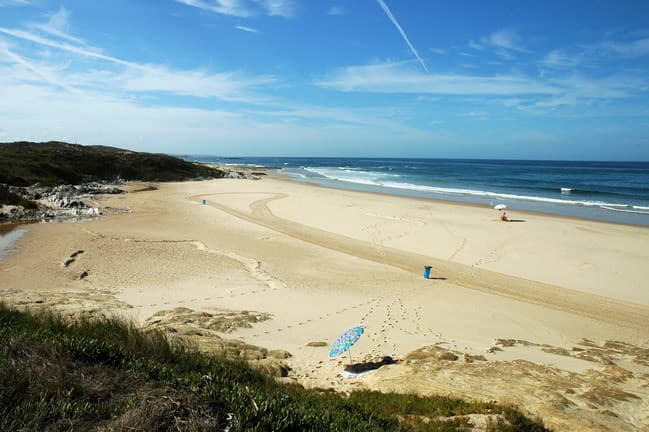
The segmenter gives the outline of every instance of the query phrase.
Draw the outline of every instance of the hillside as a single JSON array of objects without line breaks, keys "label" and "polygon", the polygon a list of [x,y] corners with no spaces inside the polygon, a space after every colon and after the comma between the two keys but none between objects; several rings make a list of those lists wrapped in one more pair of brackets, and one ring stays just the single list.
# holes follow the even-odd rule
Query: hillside
[{"label": "hillside", "polygon": [[169,155],[137,152],[112,147],[98,146],[85,146],[60,142],[35,143],[31,142],[16,142],[12,143],[0,143],[0,183],[16,186],[27,186],[37,183],[50,186],[62,184],[78,184],[90,181],[110,181],[120,178],[124,180],[159,181],[180,181],[199,178],[218,178],[224,175],[222,171],[185,161]]},{"label": "hillside", "polygon": [[277,383],[273,378],[251,369],[247,364],[197,352],[190,348],[170,344],[161,332],[143,333],[131,324],[106,319],[68,321],[49,312],[20,312],[0,303],[0,431],[75,430],[202,431],[212,430],[247,431],[422,431],[467,431],[470,414],[484,414],[490,419],[486,431],[547,431],[539,421],[532,421],[514,409],[490,403],[470,402],[444,397],[423,397],[362,391],[354,391],[347,397],[329,391],[307,390],[298,385]]}]

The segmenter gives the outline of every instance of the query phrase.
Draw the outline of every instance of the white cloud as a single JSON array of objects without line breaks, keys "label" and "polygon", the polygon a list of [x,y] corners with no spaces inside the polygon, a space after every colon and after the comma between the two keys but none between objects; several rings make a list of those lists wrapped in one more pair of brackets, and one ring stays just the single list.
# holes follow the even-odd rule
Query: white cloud
[{"label": "white cloud", "polygon": [[38,35],[33,33],[15,29],[0,27],[0,32],[19,39],[25,40],[49,47],[55,48],[86,57],[98,59],[120,64],[125,65],[133,65],[133,63],[103,54],[97,50],[91,48],[72,45],[64,42],[55,41]]},{"label": "white cloud", "polygon": [[540,64],[546,67],[557,69],[567,68],[571,68],[576,66],[580,63],[580,59],[574,55],[570,55],[561,50],[553,50],[546,55],[540,62]]},{"label": "white cloud", "polygon": [[253,12],[247,3],[239,0],[175,0],[178,2],[186,5],[195,7],[220,14],[229,15],[240,17],[247,17],[253,15]]},{"label": "white cloud", "polygon": [[0,0],[0,7],[15,6],[26,6],[31,4],[33,0]]},{"label": "white cloud", "polygon": [[4,60],[8,63],[15,65],[9,76],[22,76],[23,80],[28,82],[35,81],[44,81],[49,84],[63,89],[69,92],[75,92],[75,89],[69,86],[67,82],[58,77],[57,69],[37,64],[11,51],[8,45],[0,41],[0,60]]},{"label": "white cloud", "polygon": [[257,0],[262,6],[266,12],[270,16],[280,16],[286,18],[291,18],[295,16],[296,10],[296,3],[292,0]]},{"label": "white cloud", "polygon": [[[251,94],[251,89],[275,83],[276,79],[269,75],[251,76],[238,72],[211,72],[203,70],[176,70],[160,65],[142,64],[125,60],[99,52],[98,48],[83,46],[83,47],[53,40],[25,31],[0,27],[0,32],[13,37],[65,51],[78,56],[107,62],[117,65],[117,69],[102,67],[100,73],[95,70],[63,74],[58,77],[51,72],[58,68],[51,65],[38,65],[14,54],[5,47],[5,56],[14,62],[21,64],[50,84],[56,84],[69,90],[82,88],[87,89],[116,88],[127,91],[138,92],[163,92],[180,95],[207,98],[216,98],[227,101],[258,103],[262,99]],[[51,71],[46,75],[45,70]]]},{"label": "white cloud", "polygon": [[496,32],[485,38],[482,38],[481,41],[484,44],[490,45],[508,50],[523,52],[529,52],[527,49],[523,48],[521,44],[519,35],[515,32],[510,30],[501,30]]},{"label": "white cloud", "polygon": [[253,28],[239,25],[234,27],[237,29],[246,32],[259,34],[262,31]]},{"label": "white cloud", "polygon": [[447,51],[446,49],[434,48],[429,48],[431,52],[432,52],[436,54],[442,55],[446,53]]},{"label": "white cloud", "polygon": [[[398,140],[402,143],[430,142],[434,137],[425,132],[393,122],[380,120],[373,114],[364,117],[363,113],[347,113],[330,108],[305,107],[274,113],[237,113],[220,110],[142,105],[128,97],[92,92],[76,95],[58,89],[17,82],[5,68],[0,67],[0,124],[8,141],[23,140],[43,141],[52,139],[89,144],[101,144],[152,151],[246,155],[250,154],[271,153],[279,144],[285,154],[302,155],[306,152],[334,156],[361,142],[376,143]],[[293,121],[292,118],[312,118],[319,121],[318,128]],[[338,120],[351,118],[355,121]],[[320,123],[319,119],[329,120]]]},{"label": "white cloud", "polygon": [[30,23],[27,25],[31,28],[37,29],[56,37],[75,43],[82,45],[85,43],[82,40],[69,34],[68,32],[69,28],[69,12],[63,6],[58,11],[50,16],[49,20],[45,23]]},{"label": "white cloud", "polygon": [[414,56],[415,56],[426,72],[428,72],[428,69],[423,60],[418,53],[410,41],[408,37],[384,1],[385,0],[377,0],[377,1],[385,13],[399,31],[402,37],[409,47]]},{"label": "white cloud", "polygon": [[477,42],[471,39],[468,44],[470,48],[477,50],[482,50],[493,49],[497,55],[507,60],[513,59],[513,52],[524,53],[529,53],[530,51],[523,46],[519,35],[515,31],[503,29],[495,32],[488,36],[480,38],[481,39]]},{"label": "white cloud", "polygon": [[327,10],[327,14],[332,16],[343,15],[345,12],[344,8],[341,6],[332,6]]},{"label": "white cloud", "polygon": [[566,94],[582,99],[610,99],[625,98],[634,96],[641,92],[645,92],[649,91],[649,81],[645,78],[640,78],[627,75],[617,75],[604,78],[590,78],[576,74],[567,77],[549,80],[564,89]]},{"label": "white cloud", "polygon": [[[383,107],[371,110],[310,106],[260,96],[256,91],[275,84],[278,80],[271,76],[252,76],[239,72],[212,72],[205,70],[177,70],[168,66],[138,63],[112,56],[93,46],[82,46],[49,38],[24,30],[0,28],[6,39],[0,36],[0,122],[8,140],[28,139],[37,141],[55,139],[77,142],[135,147],[146,150],[147,141],[151,143],[149,150],[162,151],[178,150],[179,142],[201,147],[203,154],[210,142],[231,143],[229,153],[244,153],[247,145],[250,153],[260,153],[259,142],[293,147],[295,154],[303,153],[305,143],[315,142],[328,152],[333,141],[340,152],[359,139],[374,142],[406,136],[413,140],[430,140],[426,133],[404,125],[392,118]],[[159,96],[158,92],[230,102],[245,102],[230,112],[220,109],[200,109],[174,106],[175,101]],[[33,43],[70,54],[62,60],[60,55],[46,55],[32,48]],[[201,105],[223,106],[222,102]]]},{"label": "white cloud", "polygon": [[481,119],[485,119],[489,116],[488,115],[485,111],[472,111],[465,113],[460,115],[460,116],[465,117],[469,117]]},{"label": "white cloud", "polygon": [[220,14],[241,17],[249,17],[258,15],[279,16],[286,18],[291,18],[295,16],[296,10],[296,6],[294,0],[175,0],[179,3]]},{"label": "white cloud", "polygon": [[626,57],[640,57],[649,55],[649,38],[645,38],[629,42],[602,42],[599,47],[603,50],[611,53]]},{"label": "white cloud", "polygon": [[348,67],[339,69],[317,83],[319,86],[349,92],[398,93],[407,93],[453,95],[510,95],[533,94],[554,94],[560,91],[557,87],[528,78],[520,76],[504,75],[488,76],[449,74],[425,74],[406,67],[401,63],[385,63],[381,64]]},{"label": "white cloud", "polygon": [[[463,96],[467,104],[489,104],[497,102],[505,107],[518,109],[528,112],[541,113],[563,106],[579,106],[586,109],[597,106],[612,105],[614,101],[629,100],[649,93],[649,79],[642,76],[629,74],[618,74],[602,78],[594,78],[575,73],[559,76],[535,78],[523,75],[495,75],[491,76],[453,73],[441,74],[424,74],[403,63],[383,63],[370,65],[346,67],[335,70],[316,84],[325,88],[346,92],[355,92],[393,94],[417,94],[417,101],[423,101],[422,95],[436,95],[440,97],[456,97]],[[483,111],[474,110],[475,117],[481,117],[476,114]],[[466,96],[475,96],[468,101]]]}]

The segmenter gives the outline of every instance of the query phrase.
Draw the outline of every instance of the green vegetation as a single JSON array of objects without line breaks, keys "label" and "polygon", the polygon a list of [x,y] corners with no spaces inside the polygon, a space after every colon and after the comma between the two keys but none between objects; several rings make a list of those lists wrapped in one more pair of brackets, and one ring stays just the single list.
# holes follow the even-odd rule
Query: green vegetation
[{"label": "green vegetation", "polygon": [[38,207],[36,203],[11,192],[4,186],[0,184],[0,205],[18,205],[22,206],[27,209],[35,209]]},{"label": "green vegetation", "polygon": [[204,354],[185,346],[172,345],[161,332],[142,332],[131,324],[115,320],[80,320],[73,322],[48,312],[20,312],[0,303],[0,431],[79,430],[199,431],[208,430],[257,431],[461,431],[466,419],[450,421],[434,420],[438,417],[474,413],[502,413],[511,425],[495,424],[490,426],[492,431],[547,431],[539,421],[531,421],[513,409],[490,403],[474,403],[443,397],[423,397],[372,392],[355,392],[347,397],[328,391],[306,390],[299,386],[278,383],[272,378],[250,368],[247,364]]},{"label": "green vegetation", "polygon": [[216,178],[224,176],[222,171],[191,163],[168,155],[136,152],[116,148],[100,146],[84,146],[59,142],[36,143],[26,142],[15,143],[0,143],[0,183],[18,186],[28,186],[37,182],[49,186],[64,184],[78,184],[89,181],[106,180],[111,181],[116,179],[150,181],[179,181],[197,178]]}]

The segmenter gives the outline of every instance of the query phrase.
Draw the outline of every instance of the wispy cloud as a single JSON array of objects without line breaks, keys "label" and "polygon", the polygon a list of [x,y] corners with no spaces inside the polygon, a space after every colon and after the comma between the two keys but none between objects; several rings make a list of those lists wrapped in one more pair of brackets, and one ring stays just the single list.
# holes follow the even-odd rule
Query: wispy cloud
[{"label": "wispy cloud", "polygon": [[[25,58],[14,55],[5,47],[4,51],[6,56],[28,68],[45,79],[46,83],[55,83],[67,89],[78,88],[92,89],[113,88],[134,92],[162,92],[180,95],[207,98],[216,98],[226,101],[257,103],[261,98],[250,94],[250,89],[275,83],[275,78],[267,75],[251,76],[238,72],[210,72],[203,70],[179,70],[160,65],[133,62],[105,54],[98,48],[87,46],[80,46],[47,38],[27,31],[0,27],[0,33],[48,47],[58,49],[84,58],[98,60],[116,65],[118,69],[102,68],[100,73],[95,70],[70,73],[57,77],[51,73],[46,75],[37,71],[47,69],[42,66],[37,68]],[[64,87],[60,83],[68,83]]]},{"label": "wispy cloud", "polygon": [[269,16],[280,16],[286,18],[291,18],[295,16],[297,7],[294,0],[255,0],[261,4],[264,9]]},{"label": "wispy cloud", "polygon": [[509,60],[514,57],[513,53],[530,53],[530,51],[523,46],[520,36],[515,31],[503,29],[481,38],[480,41],[470,40],[468,44],[470,48],[477,50],[492,50],[499,56],[505,59]]},{"label": "wispy cloud", "polygon": [[13,6],[26,6],[31,4],[33,0],[0,0],[0,7]]},{"label": "wispy cloud", "polygon": [[539,63],[543,66],[555,69],[572,68],[576,66],[581,62],[580,58],[576,55],[571,55],[561,50],[551,50]]},{"label": "wispy cloud", "polygon": [[253,11],[250,9],[248,4],[237,0],[175,0],[179,3],[220,14],[229,15],[240,17],[247,17],[253,15]]},{"label": "wispy cloud", "polygon": [[623,42],[616,42],[610,41],[604,42],[599,45],[600,49],[607,52],[625,57],[640,57],[649,55],[649,38],[639,39],[639,40]]},{"label": "wispy cloud", "polygon": [[447,51],[446,49],[436,48],[429,48],[430,51],[436,54],[442,55],[446,53]]},{"label": "wispy cloud", "polygon": [[[4,59],[18,66],[23,67],[26,71],[30,72],[35,76],[36,80],[29,80],[27,77],[27,81],[38,81],[38,79],[42,80],[54,86],[65,90],[71,93],[75,93],[76,89],[72,88],[65,81],[58,78],[55,69],[42,66],[35,63],[13,52],[8,45],[0,42],[0,60]],[[14,68],[14,73],[18,72]]]},{"label": "wispy cloud", "polygon": [[327,14],[332,16],[343,15],[345,11],[343,7],[341,6],[332,6],[327,10]]},{"label": "wispy cloud", "polygon": [[69,28],[69,13],[67,9],[61,6],[58,11],[50,16],[49,20],[45,23],[30,23],[27,25],[31,28],[37,29],[56,37],[62,39],[82,45],[85,44],[82,40],[69,34],[68,32]]},{"label": "wispy cloud", "polygon": [[488,116],[487,112],[483,111],[471,111],[459,115],[462,117],[469,117],[481,119],[485,120]]},{"label": "wispy cloud", "polygon": [[416,50],[410,41],[408,37],[384,1],[385,0],[376,0],[379,4],[388,17],[399,31],[402,37],[409,47],[414,56],[415,56],[425,71],[429,73],[429,71],[425,63]]},{"label": "wispy cloud", "polygon": [[261,31],[250,27],[238,25],[239,26],[235,26],[236,29],[246,32],[259,34]]},{"label": "wispy cloud", "polygon": [[286,18],[291,18],[295,16],[296,12],[296,5],[294,0],[175,0],[179,3],[220,14],[246,18],[257,15],[280,16]]},{"label": "wispy cloud", "polygon": [[403,93],[453,95],[493,95],[552,94],[559,93],[560,89],[555,86],[543,83],[527,77],[508,75],[487,76],[475,75],[447,74],[424,74],[406,66],[402,63],[383,63],[371,65],[355,66],[338,69],[316,84],[320,86],[347,92],[394,93]]},{"label": "wispy cloud", "polygon": [[[437,74],[425,74],[412,67],[412,63],[386,63],[338,68],[315,84],[319,86],[344,92],[356,92],[386,94],[417,94],[419,100],[425,95],[435,95],[441,98],[460,98],[467,104],[490,104],[496,101],[506,107],[537,113],[568,106],[589,109],[593,107],[624,103],[649,93],[649,81],[646,77],[629,73],[614,74],[606,77],[595,78],[579,74],[571,70],[554,71],[550,76],[528,76],[521,74],[504,74],[494,75],[453,73]],[[483,112],[481,108],[470,112]]]}]

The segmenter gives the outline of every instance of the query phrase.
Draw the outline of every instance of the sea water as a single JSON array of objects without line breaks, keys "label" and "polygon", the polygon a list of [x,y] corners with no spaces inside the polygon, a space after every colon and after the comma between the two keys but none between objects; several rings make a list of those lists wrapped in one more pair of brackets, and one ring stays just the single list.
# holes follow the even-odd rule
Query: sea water
[{"label": "sea water", "polygon": [[645,225],[649,225],[649,162],[607,162],[439,159],[351,158],[300,158],[252,157],[230,158],[210,156],[183,156],[188,160],[224,164],[274,168],[296,180],[333,187],[480,204],[491,206],[504,203],[513,217],[516,210],[537,211],[606,221]]},{"label": "sea water", "polygon": [[12,248],[15,242],[26,233],[26,229],[18,227],[22,225],[10,224],[4,224],[0,226],[0,260],[3,260],[6,255]]}]

